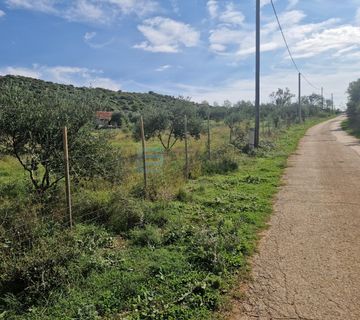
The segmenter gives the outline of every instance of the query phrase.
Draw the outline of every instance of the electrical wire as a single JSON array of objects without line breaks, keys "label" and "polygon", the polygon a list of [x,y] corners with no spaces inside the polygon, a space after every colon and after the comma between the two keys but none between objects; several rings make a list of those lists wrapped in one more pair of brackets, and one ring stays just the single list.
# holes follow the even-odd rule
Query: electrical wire
[{"label": "electrical wire", "polygon": [[273,10],[275,16],[281,33],[289,55],[296,70],[301,74],[303,78],[310,86],[316,90],[320,90],[320,88],[311,83],[308,79],[300,70],[294,59],[287,41],[278,15],[273,0],[271,0],[271,3]]}]

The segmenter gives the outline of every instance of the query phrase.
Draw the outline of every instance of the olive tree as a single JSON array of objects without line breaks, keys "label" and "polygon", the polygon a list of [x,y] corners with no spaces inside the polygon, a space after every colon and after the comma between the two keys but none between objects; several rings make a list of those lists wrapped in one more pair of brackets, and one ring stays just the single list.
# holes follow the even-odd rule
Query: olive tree
[{"label": "olive tree", "polygon": [[270,98],[272,99],[274,104],[278,107],[283,107],[287,106],[291,104],[291,100],[295,97],[295,95],[291,93],[289,88],[282,89],[280,88],[275,92],[271,93]]},{"label": "olive tree", "polygon": [[229,142],[232,143],[232,138],[234,131],[235,127],[240,123],[241,119],[241,114],[238,112],[235,111],[231,112],[226,116],[224,121],[227,126],[229,127],[230,131],[229,138]]},{"label": "olive tree", "polygon": [[[145,139],[148,140],[152,138],[158,138],[163,147],[166,151],[170,151],[177,142],[185,138],[185,115],[187,118],[187,124],[188,134],[196,139],[199,139],[202,129],[202,120],[197,113],[195,107],[189,106],[185,106],[180,104],[176,104],[165,109],[166,110],[156,107],[152,107],[143,111],[142,115],[143,115]],[[138,141],[141,137],[140,125],[138,121],[134,128],[134,138]]]},{"label": "olive tree", "polygon": [[39,195],[43,195],[47,190],[55,186],[64,176],[63,146],[62,127],[68,126],[68,142],[72,169],[77,171],[78,175],[93,176],[105,170],[106,162],[104,157],[109,153],[107,144],[98,134],[94,134],[91,125],[94,115],[94,106],[84,97],[68,99],[44,92],[41,98],[32,91],[23,89],[9,85],[3,91],[0,96],[0,153],[15,157],[27,173],[34,188]]}]

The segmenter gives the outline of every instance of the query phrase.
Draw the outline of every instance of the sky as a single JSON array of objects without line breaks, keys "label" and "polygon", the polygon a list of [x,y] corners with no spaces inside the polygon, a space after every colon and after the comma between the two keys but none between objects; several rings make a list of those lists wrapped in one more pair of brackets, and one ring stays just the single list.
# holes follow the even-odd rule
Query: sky
[{"label": "sky", "polygon": [[[189,97],[198,102],[205,100],[222,104],[225,99],[234,102],[241,100],[254,100],[255,39],[255,0],[0,0],[0,75],[10,74],[27,76],[60,83],[136,92],[154,91],[159,93]],[[285,35],[297,64],[312,86],[303,80],[303,94],[319,93],[323,86],[326,99],[333,93],[337,107],[345,106],[347,98],[346,91],[349,83],[360,78],[360,0],[274,0]],[[288,55],[273,13],[270,0],[261,0],[261,100],[268,103],[270,93],[279,88],[289,87],[293,93],[297,93],[297,73]]]}]

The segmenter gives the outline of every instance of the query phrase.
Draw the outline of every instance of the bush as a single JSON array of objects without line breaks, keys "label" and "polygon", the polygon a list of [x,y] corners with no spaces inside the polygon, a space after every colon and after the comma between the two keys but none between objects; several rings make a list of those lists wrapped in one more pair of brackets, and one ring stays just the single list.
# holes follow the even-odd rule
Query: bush
[{"label": "bush", "polygon": [[177,197],[176,196],[177,200],[178,200],[182,202],[187,202],[192,200],[192,195],[185,190],[184,188],[180,188],[178,192]]},{"label": "bush", "polygon": [[203,165],[203,172],[206,174],[224,174],[238,170],[237,152],[235,151],[233,146],[226,146],[213,152],[212,159],[211,161],[205,161]]},{"label": "bush", "polygon": [[142,203],[138,200],[133,199],[125,195],[117,195],[112,199],[110,207],[111,213],[109,219],[109,224],[114,231],[118,233],[125,233],[132,229],[136,227],[142,226],[144,222],[144,203]]},{"label": "bush", "polygon": [[136,229],[132,231],[131,232],[131,238],[133,242],[135,245],[144,246],[154,247],[159,246],[162,242],[162,238],[161,229],[158,228],[151,225],[147,225],[144,229]]},{"label": "bush", "polygon": [[86,222],[88,221],[101,223],[105,223],[109,220],[110,210],[111,193],[109,192],[99,191],[81,190],[82,191],[73,196],[74,201],[73,204],[73,216],[76,221],[81,222]]},{"label": "bush", "polygon": [[154,203],[151,208],[149,208],[144,216],[144,225],[149,224],[160,227],[161,228],[163,227],[169,222],[170,218],[169,209],[166,203],[166,202]]}]

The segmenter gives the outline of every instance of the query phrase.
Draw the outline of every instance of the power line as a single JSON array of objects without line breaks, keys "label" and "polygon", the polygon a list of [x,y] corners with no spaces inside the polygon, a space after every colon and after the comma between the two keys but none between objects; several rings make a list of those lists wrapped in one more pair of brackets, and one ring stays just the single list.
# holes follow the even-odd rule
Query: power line
[{"label": "power line", "polygon": [[299,73],[300,73],[305,81],[312,87],[316,90],[321,90],[310,82],[300,70],[294,59],[287,41],[281,25],[280,20],[277,13],[273,0],[271,0],[271,4],[277,21],[279,28],[280,31],[290,57],[292,61],[294,66],[298,72]]}]

